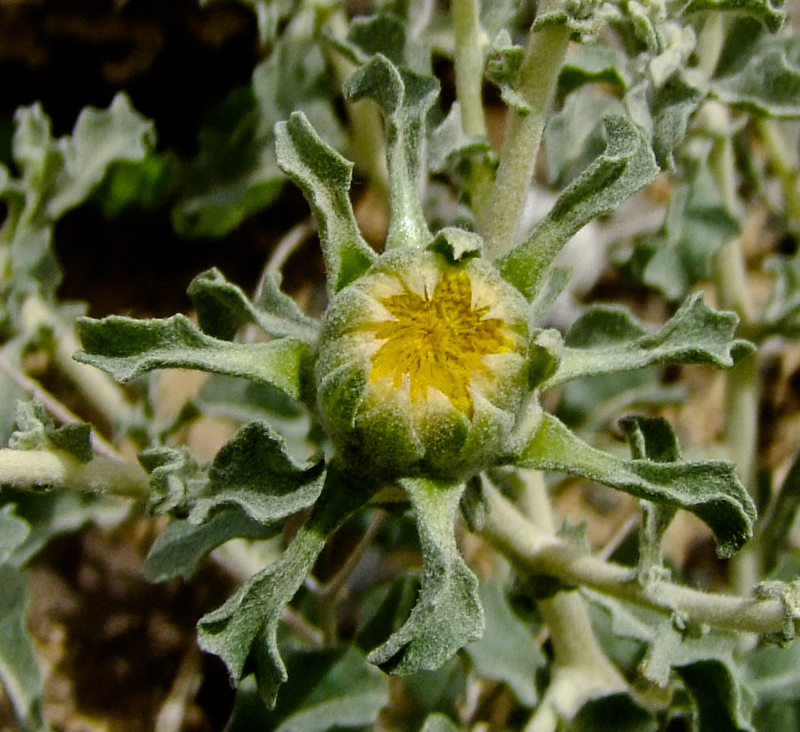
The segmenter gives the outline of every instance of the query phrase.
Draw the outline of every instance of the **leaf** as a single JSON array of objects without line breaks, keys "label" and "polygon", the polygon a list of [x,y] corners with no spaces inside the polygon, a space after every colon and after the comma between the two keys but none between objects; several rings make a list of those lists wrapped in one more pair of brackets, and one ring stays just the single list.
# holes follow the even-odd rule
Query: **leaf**
[{"label": "leaf", "polygon": [[624,309],[616,306],[595,306],[574,324],[567,336],[559,367],[553,376],[544,383],[542,388],[548,388],[575,379],[592,375],[628,371],[656,364],[673,363],[706,363],[725,368],[731,367],[741,356],[752,351],[750,342],[733,338],[739,318],[732,312],[713,310],[705,305],[701,292],[686,300],[671,319],[652,335]]},{"label": "leaf", "polygon": [[15,414],[16,429],[9,439],[9,448],[26,450],[51,449],[62,450],[83,463],[89,462],[93,456],[90,425],[84,423],[68,424],[57,428],[41,403],[29,401],[19,401]]},{"label": "leaf", "polygon": [[376,101],[384,112],[390,189],[390,220],[386,243],[386,249],[401,247],[426,247],[432,237],[423,214],[420,192],[421,185],[428,177],[422,150],[426,139],[426,119],[438,95],[439,84],[435,77],[397,68],[383,55],[377,54],[349,78],[344,89],[347,100],[352,101],[367,98]]},{"label": "leaf", "polygon": [[187,291],[194,306],[201,329],[212,337],[224,340],[232,340],[241,327],[248,323],[256,324],[268,334],[274,337],[293,337],[311,344],[316,342],[319,327],[317,322],[303,314],[292,299],[280,291],[280,277],[278,273],[266,278],[263,294],[257,303],[252,303],[238,286],[226,280],[220,271],[215,268],[200,274],[193,279]]},{"label": "leaf", "polygon": [[711,91],[717,98],[731,105],[742,107],[754,113],[774,117],[794,118],[800,116],[800,38],[795,35],[763,36],[750,50],[744,59],[722,76],[711,81]]},{"label": "leaf", "polygon": [[464,562],[456,544],[453,525],[464,485],[411,478],[400,481],[408,495],[414,510],[423,556],[423,573],[420,597],[405,624],[390,636],[388,640],[369,654],[368,660],[393,674],[404,675],[439,667],[466,644],[480,637],[484,627],[484,618],[478,594],[478,580]]},{"label": "leaf", "polygon": [[252,519],[262,524],[268,525],[311,506],[319,496],[324,478],[324,461],[320,459],[298,465],[286,452],[283,439],[265,423],[253,422],[242,427],[217,453],[208,471],[208,483],[201,494],[191,502],[189,518],[193,523],[202,523],[218,508],[231,505],[238,506]]},{"label": "leaf", "polygon": [[293,654],[287,663],[289,681],[284,688],[276,706],[270,728],[280,732],[325,732],[332,729],[372,726],[376,723],[380,710],[389,703],[389,686],[387,677],[366,662],[361,653],[353,647],[304,651]]},{"label": "leaf", "polygon": [[448,717],[440,713],[434,713],[427,716],[420,732],[458,732],[460,728],[455,725]]},{"label": "leaf", "polygon": [[710,168],[708,160],[710,145],[701,150],[694,150],[685,175],[685,181],[673,194],[665,220],[663,234],[647,245],[652,254],[644,269],[644,282],[659,289],[672,301],[685,296],[694,284],[710,276],[712,257],[717,250],[740,233],[741,225],[736,214],[728,209],[716,178]]},{"label": "leaf", "polygon": [[[41,701],[43,682],[32,641],[26,629],[25,614],[28,602],[27,582],[20,571],[6,564],[0,564],[0,584],[4,590],[0,593],[0,678],[6,695],[20,723],[25,730],[47,730],[41,711]],[[8,522],[3,518],[3,525]]]},{"label": "leaf", "polygon": [[537,703],[538,695],[535,681],[538,671],[548,664],[529,627],[511,610],[500,582],[490,581],[481,585],[480,596],[486,622],[486,626],[482,639],[466,645],[465,650],[480,677],[506,683],[522,705],[532,707]]},{"label": "leaf", "polygon": [[497,264],[503,276],[529,297],[534,296],[545,271],[567,240],[596,216],[614,211],[626,198],[652,181],[659,171],[649,143],[642,131],[627,117],[611,115],[603,119],[607,141],[605,151],[560,194],[550,212],[533,230],[526,240],[500,259]]},{"label": "leaf", "polygon": [[691,511],[709,525],[716,537],[718,554],[724,557],[731,556],[751,538],[756,512],[752,500],[737,476],[735,465],[725,461],[659,463],[649,460],[625,460],[593,448],[581,440],[552,415],[544,414],[541,425],[514,464],[520,467],[564,472],[585,477],[657,503]]},{"label": "leaf", "polygon": [[781,0],[691,0],[682,8],[682,14],[689,16],[696,13],[719,12],[731,12],[737,15],[756,19],[765,25],[770,32],[778,32],[786,19],[787,15]]},{"label": "leaf", "polygon": [[227,507],[217,511],[205,522],[198,525],[186,520],[174,519],[161,533],[151,547],[142,570],[145,577],[152,582],[161,582],[180,576],[187,580],[195,575],[210,552],[233,538],[242,538],[258,540],[270,538],[281,528],[278,524],[268,527],[252,519],[239,507]]},{"label": "leaf", "polygon": [[15,507],[12,503],[0,507],[0,565],[9,564],[14,554],[23,544],[31,532],[31,526],[25,521],[14,514]]},{"label": "leaf", "polygon": [[644,708],[635,702],[630,695],[623,693],[617,693],[588,701],[564,729],[564,732],[594,732],[612,724],[614,732],[657,732],[659,725],[654,716]]},{"label": "leaf", "polygon": [[221,657],[227,666],[233,683],[237,683],[246,673],[254,672],[260,694],[269,707],[274,707],[279,687],[287,680],[287,672],[277,646],[277,629],[283,611],[304,581],[330,534],[354,511],[362,506],[369,498],[369,491],[348,483],[335,471],[329,469],[324,489],[308,520],[282,555],[275,563],[250,578],[219,608],[201,618],[198,624],[198,638],[202,648]]},{"label": "leaf", "polygon": [[798,698],[797,690],[800,686],[800,643],[793,642],[786,647],[765,644],[750,651],[745,658],[743,675],[747,687],[755,696],[759,704],[786,701],[796,702]]},{"label": "leaf", "polygon": [[304,114],[295,111],[288,120],[275,126],[277,156],[281,167],[301,189],[314,211],[326,264],[329,291],[334,294],[361,275],[376,260],[376,255],[363,239],[356,223],[349,196],[353,165],[324,142],[315,131]]},{"label": "leaf", "polygon": [[734,634],[710,633],[697,637],[691,637],[684,634],[671,623],[663,625],[648,653],[643,666],[645,676],[661,686],[668,682],[671,668],[676,669],[693,701],[695,729],[699,732],[755,732],[750,722],[752,698],[745,687],[733,657],[736,640]]},{"label": "leaf", "polygon": [[625,58],[619,51],[613,48],[596,44],[590,45],[581,45],[568,55],[559,73],[556,100],[562,100],[573,91],[586,84],[602,83],[616,89],[617,91],[624,92],[628,83],[625,68]]},{"label": "leaf", "polygon": [[75,354],[76,360],[93,365],[105,371],[119,381],[126,382],[154,369],[171,368],[188,368],[246,378],[276,387],[296,399],[302,400],[304,388],[302,371],[308,351],[308,344],[293,338],[284,338],[262,343],[231,343],[207,336],[185,316],[179,314],[165,319],[136,319],[120,316],[110,316],[101,320],[82,318],[77,322],[83,349]]},{"label": "leaf", "polygon": [[784,335],[790,338],[796,338],[800,332],[800,327],[797,322],[797,316],[800,311],[800,255],[790,257],[774,257],[767,261],[765,267],[773,277],[773,289],[769,300],[762,314],[764,336],[773,334]]}]

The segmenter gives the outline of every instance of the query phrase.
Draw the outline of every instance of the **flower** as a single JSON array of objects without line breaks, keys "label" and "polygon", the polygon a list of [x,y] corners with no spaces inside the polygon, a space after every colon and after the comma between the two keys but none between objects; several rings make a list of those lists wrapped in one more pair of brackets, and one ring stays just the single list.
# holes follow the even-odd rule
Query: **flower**
[{"label": "flower", "polygon": [[454,264],[436,252],[409,249],[385,253],[372,269],[337,295],[325,317],[316,368],[318,400],[324,425],[340,455],[373,472],[386,475],[423,474],[462,477],[494,464],[508,441],[527,382],[527,362],[530,337],[525,299],[486,261],[474,256]]}]

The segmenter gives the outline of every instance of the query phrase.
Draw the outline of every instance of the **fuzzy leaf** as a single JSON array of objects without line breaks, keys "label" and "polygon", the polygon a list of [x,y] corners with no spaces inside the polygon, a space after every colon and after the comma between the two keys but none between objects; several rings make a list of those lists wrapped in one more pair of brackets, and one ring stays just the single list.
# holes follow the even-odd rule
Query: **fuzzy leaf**
[{"label": "fuzzy leaf", "polygon": [[420,732],[459,732],[459,728],[446,716],[440,713],[434,713],[427,716]]},{"label": "fuzzy leaf", "polygon": [[279,529],[279,525],[267,527],[249,517],[244,511],[237,507],[228,507],[217,511],[205,522],[199,525],[180,519],[173,520],[161,533],[151,547],[142,570],[145,577],[152,582],[162,582],[179,576],[189,580],[195,575],[210,552],[233,538],[260,539],[270,538]]},{"label": "fuzzy leaf", "polygon": [[782,0],[691,0],[683,7],[682,14],[689,15],[700,13],[726,11],[742,16],[753,18],[763,23],[770,32],[778,32],[786,19],[786,13]]},{"label": "fuzzy leaf", "polygon": [[533,230],[525,241],[499,260],[498,266],[504,276],[528,297],[534,296],[545,271],[568,239],[595,217],[613,211],[628,197],[652,181],[659,172],[650,144],[641,129],[624,116],[609,116],[603,119],[607,141],[605,151],[560,194],[550,212]]},{"label": "fuzzy leaf", "polygon": [[4,590],[0,593],[0,681],[19,721],[24,729],[32,732],[49,729],[42,718],[41,703],[43,683],[32,641],[26,629],[25,613],[28,602],[27,581],[20,571],[6,564],[0,564],[0,584]]},{"label": "fuzzy leaf", "polygon": [[31,527],[28,523],[14,514],[14,505],[8,504],[0,508],[0,565],[9,563],[17,549],[21,547],[30,534]]},{"label": "fuzzy leaf", "polygon": [[524,50],[522,46],[513,43],[507,30],[501,30],[494,38],[488,52],[488,56],[486,64],[486,78],[498,87],[503,103],[522,117],[531,113],[531,107],[521,94],[516,91],[519,73],[524,57]]},{"label": "fuzzy leaf", "polygon": [[320,493],[324,478],[324,461],[318,460],[299,465],[287,454],[283,439],[265,423],[253,422],[240,428],[233,438],[219,450],[208,472],[208,484],[201,495],[192,502],[189,520],[194,523],[203,523],[218,508],[231,505],[238,506],[252,519],[263,524],[274,523],[314,504]]},{"label": "fuzzy leaf", "polygon": [[252,303],[238,286],[226,280],[222,273],[215,268],[195,276],[187,291],[193,303],[201,329],[212,337],[224,340],[232,340],[240,328],[247,323],[253,323],[273,337],[293,337],[311,344],[317,340],[318,324],[314,320],[304,315],[290,297],[280,291],[280,274],[266,279],[263,293],[258,303]]},{"label": "fuzzy leaf", "polygon": [[766,267],[770,272],[774,280],[773,289],[770,299],[762,315],[764,335],[780,334],[790,338],[796,338],[800,333],[800,326],[797,321],[797,317],[800,312],[800,256],[772,258],[767,262]]},{"label": "fuzzy leaf", "polygon": [[608,726],[612,722],[614,732],[657,732],[659,726],[655,717],[643,707],[636,703],[630,695],[623,693],[617,693],[588,701],[564,729],[564,732],[594,732]]},{"label": "fuzzy leaf", "polygon": [[538,695],[535,680],[538,671],[546,665],[545,657],[529,628],[510,608],[501,584],[495,581],[484,583],[481,587],[480,595],[486,621],[486,629],[481,639],[466,646],[465,650],[480,677],[506,683],[523,705],[532,707],[537,703]]},{"label": "fuzzy leaf", "polygon": [[745,61],[732,69],[723,76],[712,81],[711,90],[720,100],[762,115],[793,118],[800,116],[800,39],[795,35],[781,35],[776,37],[765,36],[749,50]]},{"label": "fuzzy leaf", "polygon": [[564,98],[573,91],[586,84],[600,83],[605,84],[624,92],[628,83],[625,71],[625,60],[619,51],[610,47],[592,44],[580,46],[568,55],[559,73],[558,84],[556,98],[560,100]]},{"label": "fuzzy leaf", "polygon": [[317,222],[328,274],[328,285],[331,292],[335,293],[361,275],[375,261],[376,255],[363,239],[356,223],[349,196],[353,165],[322,140],[313,128],[304,114],[296,112],[286,121],[275,126],[278,161],[282,168],[301,189],[312,207]]},{"label": "fuzzy leaf", "polygon": [[403,69],[399,69],[385,56],[377,54],[349,78],[344,89],[346,97],[351,101],[367,98],[376,101],[383,111],[385,119],[391,212],[386,247],[424,247],[430,242],[431,236],[422,210],[420,187],[427,173],[423,152],[427,117],[437,97],[439,85],[435,77],[422,75]]},{"label": "fuzzy leaf", "polygon": [[671,319],[652,335],[624,309],[616,306],[595,306],[575,323],[567,336],[559,367],[553,376],[545,382],[542,388],[548,388],[567,381],[591,375],[628,371],[656,364],[673,363],[706,363],[725,368],[732,367],[736,360],[754,348],[747,341],[733,338],[739,318],[731,312],[713,310],[705,305],[702,294],[698,293],[687,299]]},{"label": "fuzzy leaf", "polygon": [[91,426],[84,423],[69,424],[57,427],[41,404],[37,402],[24,401],[18,402],[15,416],[16,428],[9,440],[9,447],[16,449],[25,449],[29,450],[46,449],[62,450],[83,463],[89,462],[93,456],[93,449],[91,443]]},{"label": "fuzzy leaf", "polygon": [[737,476],[735,465],[725,461],[717,461],[660,463],[649,460],[625,460],[591,447],[580,439],[552,415],[544,414],[540,426],[515,463],[520,467],[564,472],[585,477],[657,503],[691,511],[708,524],[717,538],[717,551],[722,556],[731,556],[751,538],[756,511],[751,498]]},{"label": "fuzzy leaf", "polygon": [[219,608],[204,616],[198,623],[198,638],[202,648],[221,657],[227,666],[233,683],[237,683],[246,673],[254,672],[260,694],[269,707],[274,707],[279,687],[287,680],[287,672],[277,646],[277,632],[281,614],[302,584],[329,536],[349,515],[368,500],[369,493],[347,483],[334,471],[329,470],[323,492],[308,520],[282,555],[275,563],[250,578]]},{"label": "fuzzy leaf", "polygon": [[76,360],[93,365],[107,372],[117,380],[127,382],[151,370],[166,368],[186,368],[247,378],[257,382],[275,386],[294,398],[301,399],[303,393],[302,368],[308,349],[307,344],[290,337],[262,343],[231,343],[207,336],[184,315],[177,315],[164,319],[134,319],[121,316],[111,316],[101,320],[82,318],[77,322],[84,349],[75,354]]},{"label": "fuzzy leaf", "polygon": [[462,558],[455,541],[454,522],[464,485],[421,479],[403,479],[401,483],[409,496],[415,515],[423,556],[423,575],[420,596],[407,621],[382,645],[370,653],[368,660],[395,674],[402,675],[438,668],[462,647],[481,636],[485,624],[478,594],[478,581]]}]

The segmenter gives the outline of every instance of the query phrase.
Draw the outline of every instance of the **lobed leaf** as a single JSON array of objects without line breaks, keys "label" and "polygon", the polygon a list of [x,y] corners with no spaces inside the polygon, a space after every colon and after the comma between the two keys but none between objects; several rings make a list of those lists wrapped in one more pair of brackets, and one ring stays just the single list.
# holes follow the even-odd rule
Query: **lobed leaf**
[{"label": "lobed leaf", "polygon": [[399,247],[425,247],[432,238],[422,208],[420,192],[423,181],[427,179],[427,168],[424,158],[424,144],[427,136],[426,125],[427,117],[437,97],[439,84],[435,77],[416,73],[396,66],[382,54],[376,54],[369,62],[357,70],[345,84],[344,93],[350,102],[366,98],[376,101],[383,111],[386,125],[387,158],[389,173],[391,212],[386,244],[387,249]]},{"label": "lobed leaf", "polygon": [[478,594],[478,580],[464,562],[456,544],[453,525],[464,488],[462,484],[447,483],[419,478],[400,481],[408,495],[414,510],[423,556],[423,575],[420,595],[409,617],[401,628],[393,633],[386,642],[368,654],[369,661],[394,674],[402,675],[438,668],[466,644],[480,637],[484,628],[484,618]]},{"label": "lobed leaf", "polygon": [[331,293],[337,292],[362,274],[376,260],[376,255],[363,238],[356,223],[349,196],[353,165],[322,140],[302,112],[294,112],[287,122],[278,123],[275,128],[277,157],[281,167],[301,189],[312,207],[317,223],[327,270],[328,287]]},{"label": "lobed leaf", "polygon": [[261,295],[255,303],[250,301],[241,288],[225,279],[221,272],[214,268],[194,277],[187,291],[193,303],[201,329],[212,337],[231,341],[242,326],[249,323],[256,324],[268,334],[276,338],[293,337],[311,344],[316,343],[319,327],[318,323],[301,312],[294,300],[280,290],[280,276],[277,272],[265,279]]},{"label": "lobed leaf", "polygon": [[605,151],[560,194],[550,212],[533,230],[526,240],[498,261],[498,266],[502,274],[528,297],[534,296],[547,268],[568,239],[596,216],[614,211],[629,196],[651,182],[659,172],[651,147],[642,130],[624,116],[612,115],[603,119],[607,141]]},{"label": "lobed leaf", "polygon": [[691,511],[709,525],[715,535],[720,556],[731,556],[751,538],[756,511],[751,498],[737,476],[735,465],[726,461],[680,462],[661,463],[646,459],[625,460],[593,448],[581,440],[552,415],[544,414],[541,424],[514,464],[524,468],[559,471],[588,478],[653,502]]},{"label": "lobed leaf", "polygon": [[202,649],[220,656],[227,666],[233,683],[237,683],[243,676],[252,671],[255,675],[259,692],[268,706],[274,707],[279,687],[289,678],[277,644],[277,631],[282,613],[305,579],[330,534],[354,511],[362,506],[370,497],[369,492],[346,483],[336,471],[329,470],[323,491],[308,520],[282,555],[275,563],[250,578],[218,609],[205,615],[198,623],[198,637]]},{"label": "lobed leaf", "polygon": [[304,396],[303,369],[309,345],[294,338],[284,338],[262,343],[231,343],[207,336],[183,314],[164,319],[136,319],[120,316],[111,316],[101,320],[82,318],[78,320],[78,330],[84,349],[75,354],[76,360],[93,365],[105,371],[119,381],[126,382],[154,369],[171,368],[186,368],[246,378],[276,387],[299,401]]},{"label": "lobed leaf", "polygon": [[732,312],[713,310],[706,305],[700,292],[686,300],[671,319],[652,335],[624,309],[616,306],[595,306],[576,322],[568,334],[558,370],[541,386],[547,388],[575,379],[593,375],[627,371],[657,364],[672,363],[706,363],[725,368],[733,366],[736,360],[754,348],[749,342],[733,337],[739,318]]},{"label": "lobed leaf", "polygon": [[685,15],[692,15],[696,13],[719,12],[731,12],[741,16],[753,18],[760,21],[771,32],[778,32],[785,21],[787,16],[782,0],[689,0],[681,12]]}]

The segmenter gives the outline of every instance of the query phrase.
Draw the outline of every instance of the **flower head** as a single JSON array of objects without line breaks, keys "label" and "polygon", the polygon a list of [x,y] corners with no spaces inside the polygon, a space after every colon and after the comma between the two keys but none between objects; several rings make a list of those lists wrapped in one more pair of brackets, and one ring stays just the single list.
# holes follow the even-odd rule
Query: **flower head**
[{"label": "flower head", "polygon": [[339,293],[326,316],[317,364],[318,395],[322,417],[339,450],[382,473],[401,474],[420,472],[451,475],[482,469],[494,461],[508,439],[525,386],[529,335],[525,301],[486,261],[475,257],[453,265],[438,253],[402,250],[385,254],[368,273]]}]

